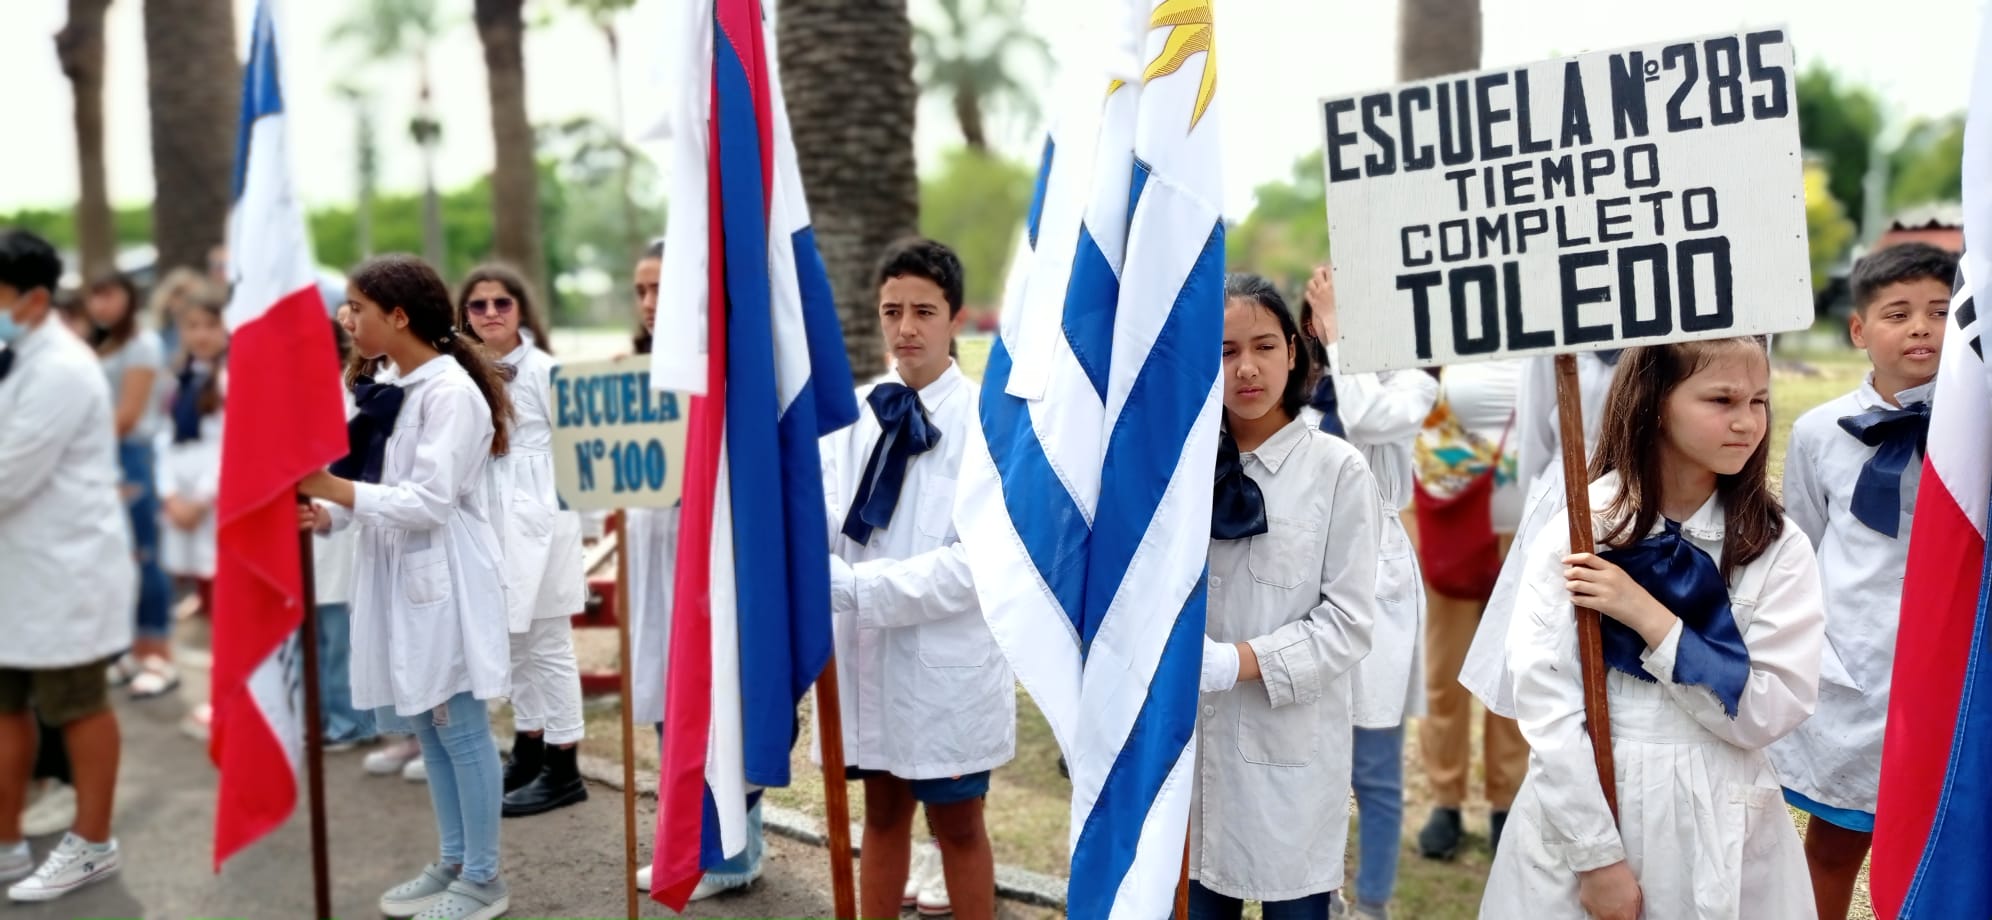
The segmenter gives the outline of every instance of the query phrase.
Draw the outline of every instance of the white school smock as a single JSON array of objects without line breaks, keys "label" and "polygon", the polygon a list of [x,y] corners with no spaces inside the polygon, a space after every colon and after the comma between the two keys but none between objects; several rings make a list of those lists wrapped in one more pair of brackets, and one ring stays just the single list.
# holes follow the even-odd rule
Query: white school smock
[{"label": "white school smock", "polygon": [[[1400,515],[1412,500],[1415,469],[1413,450],[1417,435],[1435,406],[1439,381],[1420,369],[1334,376],[1338,413],[1348,441],[1359,449],[1377,482],[1382,512],[1377,580],[1378,608],[1370,652],[1357,667],[1353,685],[1353,719],[1356,726],[1383,730],[1401,725],[1406,718],[1425,715],[1424,617],[1425,595],[1422,574]],[[1329,346],[1331,366],[1339,366],[1339,346]],[[1310,408],[1302,414],[1318,428],[1318,413]]]},{"label": "white school smock", "polygon": [[631,672],[632,722],[656,725],[664,720],[665,683],[668,673],[668,652],[673,599],[678,527],[680,510],[679,506],[659,509],[628,509],[626,514],[624,551],[628,553],[628,594],[631,610],[618,612],[629,623],[633,664]]},{"label": "white school smock", "polygon": [[481,700],[508,695],[510,666],[499,539],[489,519],[487,469],[494,430],[488,403],[455,358],[437,356],[394,380],[406,394],[385,450],[381,484],[355,483],[355,508],[335,515],[335,524],[347,519],[358,532],[351,623],[351,678],[353,705],[361,710],[387,706],[403,717],[419,715],[466,691]]},{"label": "white school smock", "polygon": [[74,666],[108,658],[131,645],[137,576],[128,517],[118,489],[122,478],[113,425],[112,396],[95,355],[52,313],[9,346],[14,356],[11,372],[0,383],[0,638],[0,667],[41,670]]},{"label": "white school smock", "polygon": [[224,410],[218,410],[201,418],[198,439],[174,444],[171,419],[161,435],[155,481],[161,502],[170,497],[208,506],[208,510],[196,528],[190,531],[180,530],[161,513],[160,532],[160,567],[171,576],[212,578],[215,570],[217,519],[215,505],[218,495]]},{"label": "white school smock", "polygon": [[840,532],[881,429],[866,399],[874,384],[858,389],[859,420],[820,441],[830,541],[834,625],[846,763],[851,767],[885,771],[904,779],[948,778],[988,770],[1011,761],[1015,751],[1015,695],[1013,674],[983,618],[969,568],[953,524],[954,494],[969,425],[977,424],[978,392],[953,364],[918,394],[940,437],[933,449],[908,459],[902,491],[888,526],[873,530],[868,544],[858,544]]},{"label": "white school smock", "polygon": [[1342,888],[1351,783],[1351,681],[1358,662],[1370,652],[1372,626],[1376,619],[1380,504],[1372,475],[1355,447],[1295,419],[1253,451],[1240,453],[1243,469],[1262,491],[1269,532],[1241,540],[1211,540],[1207,637],[1221,643],[1250,643],[1263,677],[1200,697],[1190,833],[1189,876],[1219,895],[1265,901],[1289,900]]},{"label": "white school smock", "polygon": [[[352,597],[357,534],[351,526],[337,528],[328,533],[315,535],[313,542],[313,569],[315,600],[319,606],[334,605],[350,605]],[[342,385],[340,389],[343,397],[346,417],[350,420],[356,411],[353,394]],[[335,507],[323,502],[316,502],[330,512]]]},{"label": "white school smock", "polygon": [[[1564,483],[1553,357],[1538,357],[1527,361],[1518,397],[1513,449],[1518,453],[1517,478],[1527,495],[1512,547],[1531,546],[1549,522],[1567,506]],[[1491,711],[1509,718],[1516,718],[1513,687],[1505,650],[1506,639],[1523,576],[1519,554],[1511,552],[1503,562],[1458,679]],[[1605,408],[1616,368],[1590,352],[1577,355],[1579,400],[1583,408],[1586,460],[1594,454]]]},{"label": "white school smock", "polygon": [[520,329],[521,344],[500,361],[515,371],[507,386],[513,409],[507,454],[492,459],[491,470],[494,491],[493,522],[503,547],[507,626],[512,633],[525,632],[533,620],[576,615],[585,608],[585,590],[579,514],[560,509],[553,467],[550,377],[557,360],[537,347],[530,330]]},{"label": "white school smock", "polygon": [[1526,486],[1520,479],[1514,427],[1518,419],[1518,400],[1526,361],[1519,359],[1462,363],[1446,366],[1441,377],[1442,394],[1455,418],[1471,433],[1491,446],[1505,445],[1499,461],[1509,468],[1497,479],[1490,498],[1490,511],[1493,528],[1497,534],[1513,534],[1519,525]]},{"label": "white school smock", "polygon": [[[1779,779],[1763,750],[1805,720],[1816,704],[1824,614],[1817,566],[1805,535],[1789,519],[1774,545],[1728,578],[1733,614],[1750,656],[1750,672],[1732,720],[1709,689],[1671,681],[1682,625],[1641,658],[1656,683],[1608,670],[1607,685],[1620,820],[1615,827],[1598,782],[1585,717],[1573,608],[1562,574],[1570,542],[1560,513],[1525,553],[1525,580],[1506,643],[1516,689],[1520,728],[1530,747],[1529,770],[1513,804],[1479,912],[1488,919],[1584,920],[1577,873],[1627,861],[1642,888],[1645,920],[1812,920],[1816,911],[1802,845],[1783,802]],[[1719,560],[1726,522],[1719,498],[1711,497],[1681,528],[1690,542]],[[1617,477],[1607,476],[1591,486],[1591,507],[1602,509],[1614,493]],[[1610,521],[1597,518],[1596,533],[1608,534]]]},{"label": "white school smock", "polygon": [[[1819,702],[1814,715],[1771,749],[1771,757],[1786,786],[1823,805],[1874,813],[1911,525],[1921,471],[1920,456],[1908,465],[1902,477],[1898,537],[1889,538],[1855,519],[1849,505],[1863,468],[1876,451],[1839,427],[1839,418],[1891,407],[1868,379],[1858,390],[1810,410],[1795,423],[1785,465],[1783,497],[1786,512],[1816,548],[1827,604]],[[1929,401],[1932,384],[1897,393],[1902,406]]]}]

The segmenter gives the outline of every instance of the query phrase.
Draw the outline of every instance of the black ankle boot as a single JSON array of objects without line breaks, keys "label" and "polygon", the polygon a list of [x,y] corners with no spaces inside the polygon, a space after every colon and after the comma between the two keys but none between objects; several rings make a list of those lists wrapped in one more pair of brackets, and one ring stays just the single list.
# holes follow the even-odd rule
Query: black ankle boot
[{"label": "black ankle boot", "polygon": [[1490,835],[1489,840],[1490,852],[1497,852],[1503,835],[1508,815],[1508,811],[1493,811],[1490,817]]},{"label": "black ankle boot", "polygon": [[514,747],[506,763],[502,789],[508,793],[525,786],[541,773],[545,762],[546,747],[541,734],[515,733]]},{"label": "black ankle boot", "polygon": [[544,747],[545,764],[540,773],[525,785],[505,795],[501,810],[503,817],[531,816],[586,801],[588,795],[585,783],[578,771],[578,747]]},{"label": "black ankle boot", "polygon": [[1457,808],[1436,807],[1432,811],[1428,821],[1417,837],[1421,855],[1428,859],[1439,860],[1452,860],[1457,853],[1463,833],[1461,813]]}]

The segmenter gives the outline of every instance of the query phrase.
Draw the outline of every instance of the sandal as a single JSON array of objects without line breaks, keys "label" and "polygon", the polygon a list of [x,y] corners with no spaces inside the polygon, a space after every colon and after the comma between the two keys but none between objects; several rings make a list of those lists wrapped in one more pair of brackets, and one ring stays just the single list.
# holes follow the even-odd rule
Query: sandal
[{"label": "sandal", "polygon": [[180,678],[174,665],[166,659],[155,656],[148,656],[141,662],[141,673],[131,680],[128,690],[131,698],[135,700],[153,699],[174,692],[180,686]]}]

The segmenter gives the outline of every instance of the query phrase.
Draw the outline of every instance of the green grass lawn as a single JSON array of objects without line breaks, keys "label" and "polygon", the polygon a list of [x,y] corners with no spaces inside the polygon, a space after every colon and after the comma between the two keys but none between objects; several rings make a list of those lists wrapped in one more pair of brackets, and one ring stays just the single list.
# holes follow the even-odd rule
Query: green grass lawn
[{"label": "green grass lawn", "polygon": [[[1069,784],[1057,771],[1058,752],[1047,723],[1025,693],[1018,691],[1018,746],[1016,760],[994,773],[987,820],[998,861],[1058,876],[1068,872]],[[1405,834],[1394,915],[1425,920],[1450,920],[1474,917],[1491,858],[1484,836],[1487,822],[1486,803],[1470,801],[1466,808],[1470,842],[1455,862],[1439,863],[1422,859],[1415,851],[1415,834],[1427,816],[1429,805],[1413,726],[1407,728]],[[1772,481],[1780,479],[1791,424],[1806,410],[1856,387],[1868,368],[1863,354],[1846,352],[1778,360],[1773,373]],[[768,792],[771,802],[822,816],[821,772],[809,762],[807,742],[796,749],[793,787]],[[617,720],[612,709],[591,713],[586,747],[591,753],[612,759],[620,755]],[[979,379],[992,340],[982,337],[961,339],[959,353],[964,373]],[[613,636],[609,636],[604,660],[599,637],[587,637],[582,652],[584,668],[614,661]],[[654,738],[646,731],[640,733],[637,756],[643,769],[655,770]],[[1855,917],[1870,917],[1864,883],[1856,898]],[[851,799],[853,821],[863,816],[862,796],[853,785]],[[1356,836],[1352,825],[1349,850],[1352,878]],[[1480,776],[1470,777],[1470,788],[1480,788]]]}]

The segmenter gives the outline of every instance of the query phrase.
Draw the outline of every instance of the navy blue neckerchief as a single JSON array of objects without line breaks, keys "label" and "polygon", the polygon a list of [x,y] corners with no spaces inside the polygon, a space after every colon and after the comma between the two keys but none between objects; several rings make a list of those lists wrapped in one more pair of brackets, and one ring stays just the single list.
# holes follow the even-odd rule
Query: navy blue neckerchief
[{"label": "navy blue neckerchief", "polygon": [[1930,416],[1929,402],[1918,402],[1899,408],[1886,407],[1839,419],[1840,427],[1867,446],[1875,448],[1875,453],[1866,462],[1857,480],[1850,507],[1856,519],[1878,533],[1893,538],[1899,535],[1902,478],[1910,462],[1924,451]]},{"label": "navy blue neckerchief", "polygon": [[1267,533],[1269,529],[1262,489],[1243,469],[1241,454],[1234,438],[1227,432],[1222,432],[1215,465],[1211,534],[1213,539],[1236,540]]},{"label": "navy blue neckerchief", "polygon": [[171,412],[173,424],[173,443],[180,444],[198,441],[200,437],[201,415],[199,408],[199,396],[206,383],[207,374],[202,373],[191,356],[179,372]]},{"label": "navy blue neckerchief", "polygon": [[[1713,693],[1733,720],[1737,715],[1739,700],[1750,673],[1750,657],[1733,615],[1727,581],[1715,560],[1683,536],[1680,524],[1664,520],[1664,529],[1626,548],[1602,551],[1598,555],[1623,569],[1637,583],[1681,620],[1683,629],[1676,652],[1672,678],[1675,683],[1700,685]],[[1601,617],[1604,657],[1608,666],[1644,681],[1653,682],[1657,679],[1644,669],[1641,659],[1647,644],[1634,630],[1608,617]]]},{"label": "navy blue neckerchief", "polygon": [[353,385],[356,413],[348,422],[349,454],[330,466],[330,472],[339,477],[367,483],[379,483],[382,474],[386,444],[392,433],[405,398],[405,391],[395,384],[377,383],[370,377],[360,375]]},{"label": "navy blue neckerchief", "polygon": [[869,458],[841,532],[859,544],[867,544],[874,530],[888,525],[893,515],[903,487],[906,469],[910,458],[933,449],[940,439],[940,431],[929,419],[916,391],[900,383],[881,383],[873,388],[866,398],[882,430]]}]

